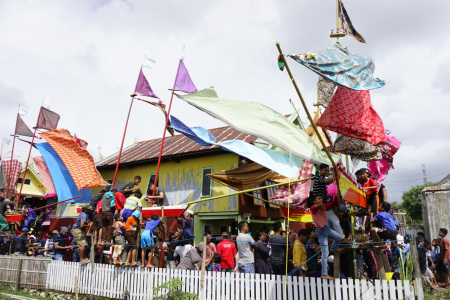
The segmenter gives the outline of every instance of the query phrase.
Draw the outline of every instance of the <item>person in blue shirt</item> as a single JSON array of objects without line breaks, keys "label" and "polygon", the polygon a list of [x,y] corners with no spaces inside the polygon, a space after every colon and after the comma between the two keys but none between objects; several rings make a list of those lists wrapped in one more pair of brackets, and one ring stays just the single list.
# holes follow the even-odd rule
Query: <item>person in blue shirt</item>
[{"label": "person in blue shirt", "polygon": [[400,254],[400,250],[396,241],[393,241],[391,244],[392,259],[391,270],[393,272],[399,272],[399,266]]},{"label": "person in blue shirt", "polygon": [[381,228],[375,226],[371,229],[373,238],[376,241],[386,240],[388,239],[393,240],[397,239],[398,232],[395,223],[394,219],[389,212],[391,207],[388,202],[383,202],[379,208],[379,213],[374,217],[373,213],[370,214],[370,222],[375,223],[373,222],[378,222],[381,224]]},{"label": "person in blue shirt", "polygon": [[60,233],[53,238],[54,246],[54,255],[53,259],[59,261],[64,261],[64,258],[67,250],[72,248],[70,247],[72,246],[65,246],[65,239],[66,239],[68,235],[68,231],[69,231],[67,227],[64,226],[60,228]]},{"label": "person in blue shirt", "polygon": [[151,268],[155,266],[151,264],[155,249],[154,236],[154,232],[156,228],[160,225],[162,220],[164,217],[164,207],[162,205],[161,210],[162,215],[160,219],[156,214],[152,215],[151,220],[141,225],[146,227],[141,237],[141,268],[144,268],[145,260],[145,254],[147,249],[149,248],[150,252],[148,256],[146,267]]},{"label": "person in blue shirt", "polygon": [[193,245],[193,238],[192,240],[193,235],[193,231],[194,219],[193,221],[194,212],[191,210],[186,210],[186,212],[180,217],[182,218],[177,217],[177,220],[180,225],[182,225],[183,229],[183,239],[187,240],[187,243]]}]

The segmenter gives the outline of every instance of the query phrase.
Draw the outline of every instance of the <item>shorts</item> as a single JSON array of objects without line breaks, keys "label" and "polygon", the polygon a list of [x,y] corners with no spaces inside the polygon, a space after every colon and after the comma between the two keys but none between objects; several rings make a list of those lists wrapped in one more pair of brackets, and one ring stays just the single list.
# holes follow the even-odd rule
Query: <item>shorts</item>
[{"label": "shorts", "polygon": [[154,247],[155,245],[153,237],[153,233],[149,230],[144,230],[143,234],[141,236],[141,248],[143,248]]},{"label": "shorts", "polygon": [[427,278],[430,279],[434,278],[434,276],[430,269],[427,267],[425,271],[422,275]]},{"label": "shorts", "polygon": [[398,231],[396,230],[392,230],[388,228],[377,228],[376,231],[377,236],[384,240],[388,240],[387,239],[396,241],[395,240],[397,239]]},{"label": "shorts", "polygon": [[444,263],[440,260],[437,262],[436,269],[437,270],[446,274],[450,275],[450,263],[448,260],[446,264],[442,264]]},{"label": "shorts", "polygon": [[79,248],[83,247],[87,247],[88,245],[86,234],[86,231],[78,228],[75,228],[71,230],[73,236]]},{"label": "shorts", "polygon": [[102,229],[103,225],[102,227],[102,215],[100,212],[99,214],[95,214],[94,219],[94,231],[98,231],[98,230]]},{"label": "shorts", "polygon": [[255,273],[255,271],[253,263],[245,264],[238,263],[239,274],[240,273],[251,273],[251,274]]},{"label": "shorts", "polygon": [[132,231],[126,231],[124,235],[127,242],[128,242],[128,246],[129,246],[131,250],[137,249],[136,234],[136,232]]}]

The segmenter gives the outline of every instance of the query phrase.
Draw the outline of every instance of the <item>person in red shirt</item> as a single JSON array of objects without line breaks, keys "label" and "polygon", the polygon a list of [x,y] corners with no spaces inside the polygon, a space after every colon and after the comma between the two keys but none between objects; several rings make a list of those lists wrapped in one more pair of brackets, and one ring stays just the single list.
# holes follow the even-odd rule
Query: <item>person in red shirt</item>
[{"label": "person in red shirt", "polygon": [[224,231],[221,236],[223,237],[223,241],[217,245],[217,252],[221,257],[221,262],[220,264],[223,272],[233,272],[235,267],[235,261],[236,253],[237,253],[235,245],[229,240],[228,239],[228,234]]},{"label": "person in red shirt", "polygon": [[111,189],[111,191],[114,195],[115,197],[115,214],[120,213],[121,215],[122,210],[123,210],[126,199],[125,195],[121,192],[120,192],[118,188],[115,187]]},{"label": "person in red shirt", "polygon": [[357,182],[361,184],[363,190],[366,194],[368,199],[368,204],[372,207],[369,209],[375,216],[378,212],[379,203],[378,198],[378,188],[379,188],[375,181],[371,178],[369,178],[369,174],[368,169],[364,168],[358,170],[355,174],[357,178]]}]

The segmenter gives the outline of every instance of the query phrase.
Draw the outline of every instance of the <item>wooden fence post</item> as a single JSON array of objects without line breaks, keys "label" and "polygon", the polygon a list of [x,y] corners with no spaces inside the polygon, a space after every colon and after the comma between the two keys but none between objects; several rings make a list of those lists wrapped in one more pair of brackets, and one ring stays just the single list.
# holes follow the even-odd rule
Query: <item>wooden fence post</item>
[{"label": "wooden fence post", "polygon": [[75,299],[78,300],[78,278],[76,275],[74,278],[75,283],[74,281],[75,293]]},{"label": "wooden fence post", "polygon": [[20,280],[22,268],[23,260],[19,258],[18,259],[18,264],[16,277],[16,281],[14,291],[18,291],[20,287]]},{"label": "wooden fence post", "polygon": [[422,277],[420,269],[420,263],[419,263],[417,247],[416,240],[414,236],[412,236],[412,240],[410,245],[410,249],[412,261],[413,263],[415,280],[417,291],[418,300],[423,300],[424,298],[423,288],[422,283]]}]

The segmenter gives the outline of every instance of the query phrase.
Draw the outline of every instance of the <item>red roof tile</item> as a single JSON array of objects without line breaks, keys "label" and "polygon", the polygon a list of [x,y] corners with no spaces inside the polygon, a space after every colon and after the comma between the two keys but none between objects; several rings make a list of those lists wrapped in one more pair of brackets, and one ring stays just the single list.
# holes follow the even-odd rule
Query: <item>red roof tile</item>
[{"label": "red roof tile", "polygon": [[[166,137],[163,150],[162,157],[175,157],[184,154],[188,154],[198,152],[219,150],[220,148],[213,146],[202,146],[182,134],[178,134],[178,135]],[[136,143],[123,150],[121,158],[121,164],[133,163],[147,161],[158,158],[161,144],[161,139],[155,139]],[[208,130],[212,135],[216,137],[216,142],[220,142],[228,140],[239,140],[250,143],[257,140],[257,137],[240,132],[228,126]],[[118,154],[117,153],[97,163],[96,166],[102,168],[102,167],[115,166],[117,162]]]}]

